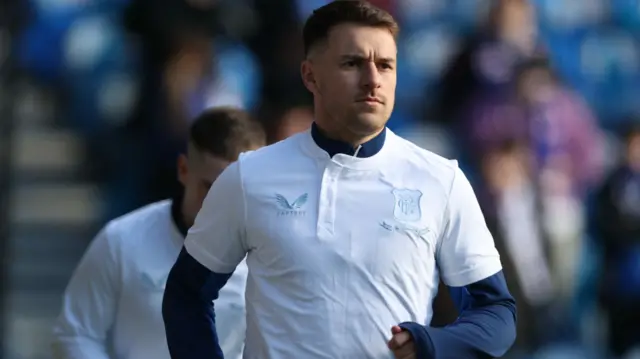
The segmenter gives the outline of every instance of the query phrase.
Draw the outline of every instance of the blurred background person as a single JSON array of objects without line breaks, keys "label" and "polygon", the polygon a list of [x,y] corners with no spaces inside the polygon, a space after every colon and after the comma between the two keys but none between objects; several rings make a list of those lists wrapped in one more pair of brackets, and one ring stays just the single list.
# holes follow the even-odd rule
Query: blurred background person
[{"label": "blurred background person", "polygon": [[640,148],[640,122],[636,121],[623,135],[624,143],[624,153],[619,164],[609,176],[598,193],[597,206],[597,226],[599,233],[599,245],[603,255],[603,270],[600,280],[600,293],[601,303],[607,315],[608,331],[608,348],[617,358],[621,358],[640,348]]},{"label": "blurred background person", "polygon": [[505,270],[510,273],[508,283],[519,305],[518,316],[518,348],[530,351],[543,345],[549,338],[548,327],[550,317],[549,308],[552,304],[556,295],[548,253],[548,244],[541,226],[539,206],[530,145],[521,139],[511,139],[490,148],[481,165],[484,186],[478,188],[488,226],[494,235],[496,245],[500,252]]},{"label": "blurred background person", "polygon": [[577,284],[576,279],[584,239],[587,194],[601,179],[603,153],[601,133],[597,128],[592,114],[583,101],[562,85],[544,58],[532,58],[515,65],[513,79],[506,84],[498,102],[488,101],[475,103],[469,110],[471,115],[464,126],[466,142],[472,145],[472,163],[482,163],[492,158],[492,151],[502,143],[510,141],[527,144],[531,163],[529,173],[536,209],[539,213],[540,231],[544,233],[554,282],[556,304],[565,309],[557,309],[564,314],[573,298]]},{"label": "blurred background person", "polygon": [[[123,129],[123,133],[131,138],[130,144],[135,147],[126,152],[140,152],[145,148],[157,148],[159,151],[136,163],[139,173],[147,179],[141,179],[146,185],[140,200],[144,203],[175,195],[175,182],[166,180],[168,173],[175,173],[175,155],[180,151],[191,118],[204,107],[207,86],[213,81],[214,71],[213,39],[216,34],[216,8],[207,1],[201,7],[199,2],[192,3],[168,0],[160,3],[141,0],[132,0],[125,9],[124,24],[139,48],[138,70],[141,75],[139,82],[140,92],[130,117]],[[138,187],[138,192],[144,188]]]},{"label": "blurred background person", "polygon": [[563,313],[570,307],[579,282],[577,273],[582,255],[586,228],[586,208],[588,192],[597,186],[602,177],[604,152],[601,132],[596,126],[596,122],[591,111],[582,100],[562,84],[545,59],[534,59],[520,66],[516,80],[517,91],[525,117],[522,126],[526,131],[532,146],[535,164],[535,174],[539,191],[542,228],[549,242],[550,262],[556,289],[556,299]]},{"label": "blurred background person", "polygon": [[471,114],[465,112],[476,102],[488,102],[497,101],[510,92],[510,83],[514,78],[516,66],[522,61],[533,55],[539,43],[535,6],[526,0],[491,0],[486,16],[479,22],[477,31],[468,33],[460,46],[460,49],[447,65],[441,78],[436,96],[437,100],[433,105],[433,115],[436,120],[451,124],[458,123]]},{"label": "blurred background person", "polygon": [[[433,91],[434,100],[426,102],[423,107],[427,120],[443,124],[457,142],[450,154],[459,159],[461,166],[469,178],[481,182],[480,176],[482,159],[486,154],[483,146],[474,140],[473,130],[468,130],[469,123],[478,123],[477,117],[482,116],[479,107],[488,108],[490,113],[505,113],[501,118],[508,119],[514,116],[513,104],[509,104],[511,93],[509,86],[518,61],[531,55],[537,44],[534,7],[527,1],[498,0],[487,3],[485,8],[476,6],[477,20],[466,25],[474,29],[464,34],[457,45],[451,52],[449,61],[442,66],[442,75],[427,89]],[[434,303],[437,308],[434,321],[441,324],[452,322],[456,314],[448,299],[446,294],[441,294]]]},{"label": "blurred background person", "polygon": [[[311,10],[331,0],[196,0],[30,1],[8,3],[0,13],[0,207],[0,241],[4,246],[5,329],[3,358],[49,359],[50,329],[62,304],[62,293],[90,238],[109,220],[178,191],[175,156],[184,149],[189,120],[206,107],[228,105],[243,108],[264,123],[271,143],[308,127],[310,99],[299,80],[300,28]],[[515,359],[543,358],[555,354],[561,358],[606,359],[609,304],[598,305],[597,295],[622,299],[631,295],[601,286],[611,269],[624,266],[620,257],[608,257],[601,243],[612,243],[605,231],[598,229],[603,212],[594,192],[603,187],[602,180],[613,174],[626,148],[617,132],[640,113],[640,18],[635,1],[621,0],[376,0],[375,4],[389,10],[400,23],[398,90],[389,128],[404,137],[443,156],[458,159],[483,202],[485,215],[494,219],[493,231],[515,293],[531,310],[523,316],[535,316],[547,335],[535,336],[537,324],[520,330],[521,351],[514,351]],[[529,277],[516,267],[530,265],[527,242],[543,248],[542,262],[550,272],[553,294],[551,304],[545,306],[545,290],[528,284],[545,277],[543,266]],[[446,325],[458,316],[444,288],[436,302],[434,324]],[[529,235],[516,235],[514,223],[539,230]],[[622,191],[621,181],[609,184],[612,192]],[[548,336],[563,347],[545,345]],[[501,173],[521,173],[501,180]],[[550,307],[551,319],[539,313]]]},{"label": "blurred background person", "polygon": [[[137,180],[128,191],[119,177],[120,172],[114,169],[108,170],[115,178],[113,195],[123,198],[122,209],[115,208],[111,216],[131,207],[173,196],[177,193],[177,185],[170,175],[175,173],[175,157],[181,151],[190,120],[206,106],[208,92],[218,75],[215,68],[214,39],[220,33],[219,8],[215,1],[193,2],[174,0],[165,0],[159,3],[145,0],[132,0],[126,4],[122,16],[129,46],[136,46],[137,57],[135,67],[139,74],[138,85],[138,96],[124,125],[116,127],[115,136],[128,140],[114,158],[113,164],[117,167],[124,163],[132,163],[124,181]],[[157,149],[140,157],[131,156],[131,152],[144,154],[147,148]]]},{"label": "blurred background person", "polygon": [[[252,120],[246,112],[231,108],[214,108],[206,111],[196,118],[191,127],[187,153],[179,156],[177,176],[183,188],[180,194],[171,200],[166,199],[149,205],[109,222],[92,242],[73,275],[64,296],[62,311],[54,328],[54,355],[55,359],[108,358],[169,358],[161,312],[162,294],[169,271],[181,248],[188,229],[192,224],[211,185],[220,173],[243,152],[257,149],[265,145],[266,137],[260,124]],[[243,262],[215,301],[217,311],[216,324],[219,329],[221,346],[227,358],[241,358],[244,346],[245,328],[244,292],[247,272]]]}]

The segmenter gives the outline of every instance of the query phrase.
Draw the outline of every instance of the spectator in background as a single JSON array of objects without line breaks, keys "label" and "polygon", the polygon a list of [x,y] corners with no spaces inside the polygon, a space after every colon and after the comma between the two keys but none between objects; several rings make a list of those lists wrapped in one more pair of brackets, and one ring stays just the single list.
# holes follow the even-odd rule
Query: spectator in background
[{"label": "spectator in background", "polygon": [[[135,42],[141,46],[142,97],[133,120],[133,125],[145,126],[164,132],[164,136],[177,137],[184,142],[189,122],[200,110],[191,111],[193,102],[204,102],[197,96],[203,96],[201,79],[211,76],[212,53],[213,37],[220,32],[219,26],[217,1],[164,0],[160,1],[140,0],[132,0],[124,15],[125,25],[132,34],[137,35]],[[149,125],[142,125],[143,122],[149,122]]]},{"label": "spectator in background", "polygon": [[563,84],[553,71],[546,59],[536,58],[521,64],[517,74],[516,83],[519,99],[524,106],[524,112],[527,116],[529,125],[521,126],[527,128],[533,141],[534,150],[538,159],[538,168],[545,170],[550,169],[564,173],[568,180],[569,191],[581,198],[600,181],[602,174],[604,149],[602,135],[592,112],[582,98]]},{"label": "spectator in background", "polygon": [[524,122],[518,125],[527,130],[533,153],[540,198],[543,228],[549,241],[552,271],[558,296],[563,308],[571,300],[577,285],[579,263],[583,250],[586,227],[584,220],[586,213],[586,199],[588,192],[594,188],[600,180],[603,164],[603,141],[594,116],[582,98],[562,84],[545,59],[534,59],[525,63],[519,68],[516,81],[519,102],[523,106]]},{"label": "spectator in background", "polygon": [[640,346],[640,176],[640,126],[636,123],[626,134],[624,159],[608,178],[598,193],[596,215],[600,246],[603,253],[603,272],[600,285],[600,296],[602,305],[608,316],[608,340],[610,352],[620,358]]},{"label": "spectator in background", "polygon": [[529,57],[536,50],[537,40],[536,16],[533,6],[526,0],[494,0],[491,5],[490,12],[482,28],[472,34],[465,42],[459,54],[455,56],[445,71],[440,84],[440,93],[434,109],[434,118],[447,124],[457,124],[464,117],[469,106],[475,101],[501,95],[508,87],[513,78],[515,67],[520,61]]},{"label": "spectator in background", "polygon": [[125,26],[133,36],[131,42],[139,48],[140,94],[132,116],[120,130],[116,131],[116,137],[122,144],[120,154],[116,156],[109,172],[116,177],[121,176],[122,163],[129,163],[126,179],[115,179],[112,196],[120,198],[121,203],[108,214],[112,217],[142,205],[176,195],[180,188],[175,178],[176,168],[175,157],[184,150],[190,119],[205,107],[205,86],[213,81],[212,64],[213,53],[212,40],[219,30],[217,1],[158,0],[131,0],[124,14]]},{"label": "spectator in background", "polygon": [[547,323],[547,310],[553,299],[554,292],[544,233],[540,227],[539,208],[529,145],[524,141],[513,140],[504,142],[488,150],[481,165],[484,186],[478,191],[483,204],[483,209],[488,226],[495,238],[497,247],[501,254],[504,267],[509,274],[509,285],[519,305],[518,318],[518,339],[517,346],[521,349],[529,351],[536,349],[545,339],[542,329]]},{"label": "spectator in background", "polygon": [[[477,152],[483,146],[473,141],[474,137],[467,134],[466,123],[475,119],[478,113],[483,113],[477,107],[492,108],[492,112],[503,113],[504,118],[523,116],[514,105],[511,97],[507,97],[511,92],[511,86],[516,65],[522,58],[527,58],[534,52],[537,41],[537,33],[534,9],[527,0],[494,0],[491,4],[490,12],[480,29],[472,32],[463,45],[461,51],[455,56],[447,67],[437,88],[439,91],[433,108],[428,110],[431,118],[452,129],[459,141],[458,151],[455,155],[460,161],[462,166],[468,166],[468,175],[473,178],[475,172],[480,172],[482,157],[486,152]],[[458,316],[447,294],[441,291],[434,303],[434,325],[439,326],[450,323]],[[500,136],[501,142],[514,136]],[[479,201],[486,207],[492,207],[487,203],[482,203],[482,196]],[[508,276],[513,280],[515,273]],[[521,139],[526,137],[523,132]],[[499,147],[496,143],[491,146]]]},{"label": "spectator in background", "polygon": [[[514,67],[514,76],[509,86],[505,86],[505,90],[479,96],[468,108],[464,134],[473,151],[471,159],[475,165],[481,164],[492,155],[492,151],[507,140],[530,145],[532,198],[540,215],[536,219],[539,223],[540,236],[545,239],[549,257],[549,268],[553,282],[554,308],[566,316],[577,285],[579,263],[583,249],[585,230],[585,201],[587,193],[599,180],[603,157],[602,140],[594,118],[584,101],[563,85],[554,74],[545,59],[532,58]],[[567,326],[573,325],[566,319]]]}]

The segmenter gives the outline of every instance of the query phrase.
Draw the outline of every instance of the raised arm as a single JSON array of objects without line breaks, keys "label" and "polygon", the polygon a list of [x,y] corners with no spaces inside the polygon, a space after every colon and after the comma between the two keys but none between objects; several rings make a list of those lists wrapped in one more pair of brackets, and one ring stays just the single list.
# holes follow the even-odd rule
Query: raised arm
[{"label": "raised arm", "polygon": [[62,310],[54,326],[53,335],[53,351],[55,359],[109,359],[106,341],[108,332],[111,328],[114,320],[120,289],[120,272],[119,257],[114,243],[110,242],[106,230],[102,230],[95,238],[82,258],[71,279],[64,294]]},{"label": "raised arm", "polygon": [[516,336],[516,309],[515,302],[506,285],[499,256],[475,195],[469,182],[461,171],[457,167],[451,190],[446,216],[446,228],[440,240],[440,246],[436,257],[443,280],[450,290],[454,301],[460,313],[458,319],[452,324],[443,328],[435,328],[415,323],[402,323],[400,327],[410,332],[417,350],[417,358],[434,359],[447,358],[470,359],[492,358],[503,356],[513,344]]},{"label": "raised arm", "polygon": [[213,184],[193,225],[188,234],[183,248],[169,275],[165,290],[162,311],[170,354],[173,359],[204,359],[223,358],[216,331],[214,307],[212,301],[217,298],[220,290],[226,283],[247,252],[244,239],[245,203],[240,174],[239,161],[228,167]]}]

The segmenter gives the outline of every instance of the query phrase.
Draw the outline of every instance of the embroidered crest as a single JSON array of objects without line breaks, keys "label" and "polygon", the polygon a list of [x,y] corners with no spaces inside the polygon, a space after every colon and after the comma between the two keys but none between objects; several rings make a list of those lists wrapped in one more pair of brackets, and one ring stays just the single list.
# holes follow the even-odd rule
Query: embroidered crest
[{"label": "embroidered crest", "polygon": [[421,219],[420,201],[422,196],[422,192],[418,190],[404,189],[394,189],[392,192],[395,198],[394,216],[396,220],[403,222],[414,222]]}]

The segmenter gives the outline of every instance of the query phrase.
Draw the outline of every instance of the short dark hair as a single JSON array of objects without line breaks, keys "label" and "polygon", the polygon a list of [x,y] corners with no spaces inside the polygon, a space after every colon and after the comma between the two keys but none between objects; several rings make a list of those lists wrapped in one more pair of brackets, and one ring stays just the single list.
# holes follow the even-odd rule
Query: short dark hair
[{"label": "short dark hair", "polygon": [[332,2],[313,11],[312,15],[307,20],[303,29],[303,39],[305,56],[312,48],[320,42],[326,40],[332,28],[338,25],[346,23],[351,23],[360,25],[387,29],[395,38],[399,31],[399,26],[391,14],[384,10],[373,5],[366,1],[358,0],[338,0]]},{"label": "short dark hair", "polygon": [[190,128],[189,141],[191,146],[198,150],[229,161],[236,161],[240,153],[266,145],[266,137],[265,132],[261,124],[254,120],[249,113],[240,109],[229,107],[215,107],[204,111],[196,118]]}]

